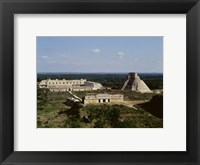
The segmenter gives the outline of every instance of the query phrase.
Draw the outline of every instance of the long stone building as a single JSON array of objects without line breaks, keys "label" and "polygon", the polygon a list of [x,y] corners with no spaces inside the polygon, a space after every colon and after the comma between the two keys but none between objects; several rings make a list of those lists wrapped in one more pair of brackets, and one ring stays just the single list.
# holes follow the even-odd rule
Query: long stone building
[{"label": "long stone building", "polygon": [[116,103],[123,102],[124,96],[120,94],[116,94],[112,95],[108,94],[98,94],[94,95],[90,95],[86,96],[85,95],[84,104],[91,104],[106,103]]},{"label": "long stone building", "polygon": [[88,81],[86,79],[74,80],[67,80],[65,79],[61,80],[57,79],[51,80],[53,79],[49,79],[45,80],[42,80],[42,81],[38,83],[39,88],[47,88],[51,91],[53,92],[62,91],[88,91],[102,89],[103,87],[100,83]]}]

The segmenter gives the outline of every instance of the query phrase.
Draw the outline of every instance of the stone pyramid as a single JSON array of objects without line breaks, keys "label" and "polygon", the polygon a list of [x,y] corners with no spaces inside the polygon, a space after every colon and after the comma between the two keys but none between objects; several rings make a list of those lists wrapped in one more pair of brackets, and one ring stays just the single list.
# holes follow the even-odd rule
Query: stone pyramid
[{"label": "stone pyramid", "polygon": [[152,93],[152,92],[148,87],[143,80],[141,80],[139,76],[138,77],[137,73],[134,73],[132,72],[128,74],[128,77],[123,86],[121,90],[125,90],[126,89],[138,92],[145,93]]}]

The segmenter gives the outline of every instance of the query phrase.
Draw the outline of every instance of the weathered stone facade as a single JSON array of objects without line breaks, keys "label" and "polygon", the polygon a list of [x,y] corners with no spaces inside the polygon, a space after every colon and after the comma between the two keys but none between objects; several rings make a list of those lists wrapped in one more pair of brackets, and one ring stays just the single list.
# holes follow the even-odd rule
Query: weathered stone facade
[{"label": "weathered stone facade", "polygon": [[152,93],[152,92],[148,87],[143,80],[141,80],[139,76],[138,77],[137,73],[130,73],[129,72],[128,77],[123,86],[121,90],[129,89],[130,90],[143,93]]},{"label": "weathered stone facade", "polygon": [[48,79],[46,80],[42,80],[42,81],[38,83],[39,88],[48,88],[51,92],[55,92],[62,91],[62,92],[67,91],[86,91],[97,90],[103,88],[103,86],[99,83],[87,81],[86,79],[74,80],[64,80],[66,79],[61,80],[55,79],[56,80]]},{"label": "weathered stone facade", "polygon": [[84,103],[85,104],[92,104],[107,103],[116,103],[123,102],[124,96],[120,94],[116,94],[112,95],[108,94],[95,94],[97,95],[93,95],[85,96]]}]

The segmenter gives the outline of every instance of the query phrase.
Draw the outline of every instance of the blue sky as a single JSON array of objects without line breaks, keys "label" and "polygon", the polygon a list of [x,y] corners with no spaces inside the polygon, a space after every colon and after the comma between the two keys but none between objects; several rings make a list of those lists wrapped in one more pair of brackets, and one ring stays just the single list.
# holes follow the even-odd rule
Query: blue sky
[{"label": "blue sky", "polygon": [[116,72],[114,73],[123,72],[127,72],[148,73],[152,72],[163,73],[163,37],[123,37],[119,36],[113,37],[101,37],[97,36],[91,37],[47,37],[37,36],[37,72]]}]

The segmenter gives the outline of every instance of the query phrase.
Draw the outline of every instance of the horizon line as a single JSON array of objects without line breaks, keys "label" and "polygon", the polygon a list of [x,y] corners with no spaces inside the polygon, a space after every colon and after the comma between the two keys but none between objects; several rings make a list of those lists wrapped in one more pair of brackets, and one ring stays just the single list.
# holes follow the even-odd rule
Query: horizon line
[{"label": "horizon line", "polygon": [[98,73],[117,73],[115,74],[120,73],[152,73],[163,74],[163,72],[37,72],[37,74],[46,73],[75,73],[73,74],[78,73],[95,73],[93,74]]}]

